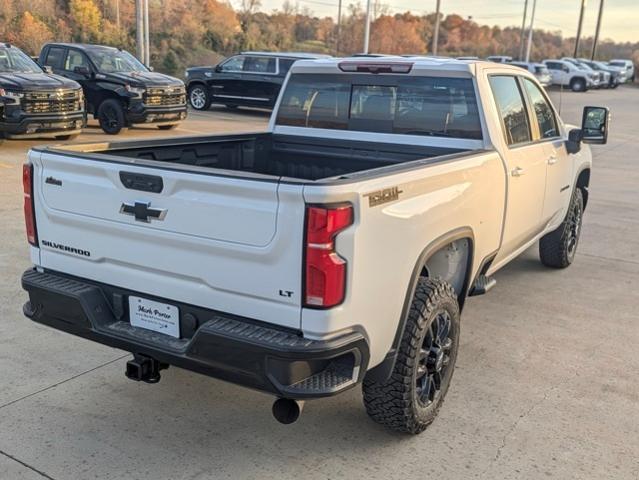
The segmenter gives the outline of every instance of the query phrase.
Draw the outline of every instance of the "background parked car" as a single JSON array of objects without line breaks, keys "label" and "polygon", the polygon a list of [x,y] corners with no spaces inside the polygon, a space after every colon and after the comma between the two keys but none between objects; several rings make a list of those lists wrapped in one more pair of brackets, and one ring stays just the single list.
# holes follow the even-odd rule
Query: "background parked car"
[{"label": "background parked car", "polygon": [[546,87],[552,85],[552,77],[548,69],[545,64],[539,63],[532,63],[520,62],[517,61],[513,62],[508,62],[513,65],[518,66],[529,71],[533,73],[542,86]]},{"label": "background parked car", "polygon": [[606,75],[602,72],[598,72],[594,70],[587,65],[581,62],[575,58],[569,57],[565,57],[561,59],[571,63],[580,70],[584,70],[591,79],[594,88],[600,88],[604,86],[608,86],[606,79]]},{"label": "background parked car", "polygon": [[626,76],[629,81],[634,82],[635,80],[635,68],[634,64],[632,60],[616,59],[612,59],[607,63],[611,66],[625,68],[626,70]]},{"label": "background parked car", "polygon": [[273,108],[287,73],[295,61],[302,59],[328,58],[327,55],[295,53],[243,52],[228,58],[214,67],[191,67],[185,72],[189,103],[195,110],[207,110],[212,103],[219,103],[231,108],[242,106],[266,108]]},{"label": "background parked car", "polygon": [[498,63],[511,63],[513,59],[509,56],[489,56],[485,58],[487,59],[486,60]]},{"label": "background parked car", "polygon": [[594,70],[599,72],[604,75],[604,82],[607,82],[607,88],[617,88],[619,84],[625,82],[625,70],[618,68],[609,66],[603,62],[593,61],[586,59],[578,59],[581,63],[588,66]]},{"label": "background parked car", "polygon": [[578,68],[577,66],[570,62],[562,60],[544,60],[543,63],[548,69],[551,75],[553,85],[556,85],[570,87],[572,91],[579,92],[583,92],[594,86],[592,77],[583,69]]},{"label": "background parked car", "polygon": [[47,136],[66,140],[80,133],[85,122],[84,101],[81,87],[77,82],[46,72],[28,56],[16,47],[9,44],[0,43],[0,138],[23,138]]},{"label": "background parked car", "polygon": [[128,52],[111,47],[97,45],[52,43],[44,46],[39,58],[40,65],[51,67],[54,72],[76,81],[82,85],[86,99],[87,111],[97,118],[103,131],[108,134],[117,134],[123,129],[134,124],[155,124],[161,129],[171,129],[186,117],[186,93],[184,83],[179,79],[155,72],[149,69]]}]

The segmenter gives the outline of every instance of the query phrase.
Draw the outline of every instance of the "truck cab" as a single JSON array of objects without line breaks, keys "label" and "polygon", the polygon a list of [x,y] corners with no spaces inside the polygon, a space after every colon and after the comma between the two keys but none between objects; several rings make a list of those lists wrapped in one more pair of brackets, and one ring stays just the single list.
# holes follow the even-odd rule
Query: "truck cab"
[{"label": "truck cab", "polygon": [[95,117],[105,133],[114,135],[127,128],[137,124],[150,124],[162,129],[172,129],[187,116],[185,85],[180,79],[154,72],[126,51],[106,46],[85,44],[65,44],[51,43],[44,46],[39,57],[40,65],[51,68],[53,72],[78,82],[83,88],[87,106],[87,112]]},{"label": "truck cab", "polygon": [[46,137],[66,140],[79,134],[85,122],[83,91],[77,82],[45,71],[28,56],[15,46],[5,43],[0,43],[0,138],[25,138]]}]

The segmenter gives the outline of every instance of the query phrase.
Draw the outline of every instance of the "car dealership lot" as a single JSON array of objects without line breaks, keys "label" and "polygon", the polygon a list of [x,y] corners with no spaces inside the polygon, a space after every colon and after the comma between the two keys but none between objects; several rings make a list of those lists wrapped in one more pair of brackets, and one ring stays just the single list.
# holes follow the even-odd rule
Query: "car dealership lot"
[{"label": "car dealership lot", "polygon": [[[565,271],[552,271],[540,266],[535,247],[495,276],[499,284],[487,296],[468,299],[462,320],[462,346],[452,387],[436,422],[423,434],[414,438],[390,433],[367,419],[358,389],[331,399],[309,402],[298,424],[281,426],[270,415],[271,397],[175,368],[165,371],[159,385],[136,384],[124,378],[124,364],[130,355],[33,324],[20,314],[25,295],[19,284],[21,274],[29,265],[22,218],[21,167],[28,147],[47,141],[5,142],[0,148],[0,439],[0,478],[109,479],[310,478],[414,478],[428,476],[443,478],[637,478],[639,474],[639,352],[639,316],[636,309],[639,274],[639,167],[635,156],[639,143],[635,136],[639,88],[623,87],[614,91],[591,91],[584,94],[563,93],[562,116],[578,125],[583,105],[610,105],[613,114],[610,144],[594,148],[595,162],[582,240],[575,264]],[[174,133],[161,132],[152,128],[134,129],[119,137],[108,137],[93,127],[77,141],[93,141],[263,129],[268,117],[261,113],[214,108],[210,113],[194,112]],[[557,106],[559,90],[551,92]]]}]

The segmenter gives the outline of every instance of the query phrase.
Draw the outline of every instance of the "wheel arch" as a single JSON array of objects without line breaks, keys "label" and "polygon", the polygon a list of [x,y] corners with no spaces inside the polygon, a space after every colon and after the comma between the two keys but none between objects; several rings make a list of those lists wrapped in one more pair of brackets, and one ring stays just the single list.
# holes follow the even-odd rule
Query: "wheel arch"
[{"label": "wheel arch", "polygon": [[475,236],[471,227],[461,227],[440,236],[425,247],[417,258],[411,276],[393,341],[390,350],[383,361],[378,365],[374,367],[366,374],[369,379],[384,383],[390,376],[394,367],[400,342],[407,322],[411,304],[415,293],[418,281],[422,277],[440,273],[434,270],[429,271],[429,262],[443,252],[451,245],[464,240],[467,250],[464,264],[459,266],[463,269],[463,275],[460,281],[460,292],[456,290],[461,314],[467,296],[472,278],[472,267],[474,259]]},{"label": "wheel arch", "polygon": [[100,107],[105,101],[111,99],[119,101],[123,106],[125,113],[128,106],[128,98],[120,94],[117,89],[107,88],[109,89],[103,89],[100,93],[100,95],[96,103],[93,107],[93,114],[94,118],[97,118]]},{"label": "wheel arch", "polygon": [[590,167],[585,167],[578,174],[576,183],[576,187],[581,189],[583,197],[583,206],[585,211],[588,202],[589,192],[589,186],[591,171]]}]

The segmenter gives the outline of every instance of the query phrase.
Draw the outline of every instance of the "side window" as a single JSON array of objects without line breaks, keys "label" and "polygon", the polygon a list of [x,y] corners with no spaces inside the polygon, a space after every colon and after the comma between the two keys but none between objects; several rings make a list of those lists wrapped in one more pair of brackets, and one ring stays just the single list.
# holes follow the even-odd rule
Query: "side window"
[{"label": "side window", "polygon": [[245,60],[245,57],[241,56],[232,57],[223,63],[220,67],[222,72],[242,72]]},{"label": "side window", "polygon": [[279,73],[282,75],[286,75],[292,66],[295,61],[296,60],[290,59],[286,59],[280,58],[279,61]]},{"label": "side window", "polygon": [[515,77],[511,76],[490,76],[489,80],[501,118],[503,123],[506,139],[508,145],[515,145],[531,141],[531,136],[529,122],[524,100],[517,81]]},{"label": "side window", "polygon": [[55,69],[61,69],[62,67],[63,59],[65,51],[63,48],[57,47],[50,47],[47,54],[45,61],[45,65],[51,67]]},{"label": "side window", "polygon": [[246,61],[244,63],[244,72],[259,73],[272,73],[272,74],[276,73],[276,58],[272,57],[263,57],[246,57]]},{"label": "side window", "polygon": [[90,68],[88,60],[84,54],[75,50],[69,50],[66,59],[64,66],[64,70],[69,71],[73,71],[77,67],[83,67]]},{"label": "side window", "polygon": [[555,116],[552,108],[543,94],[537,86],[530,79],[524,79],[524,85],[533,106],[540,134],[542,138],[551,138],[556,137],[559,135]]}]

